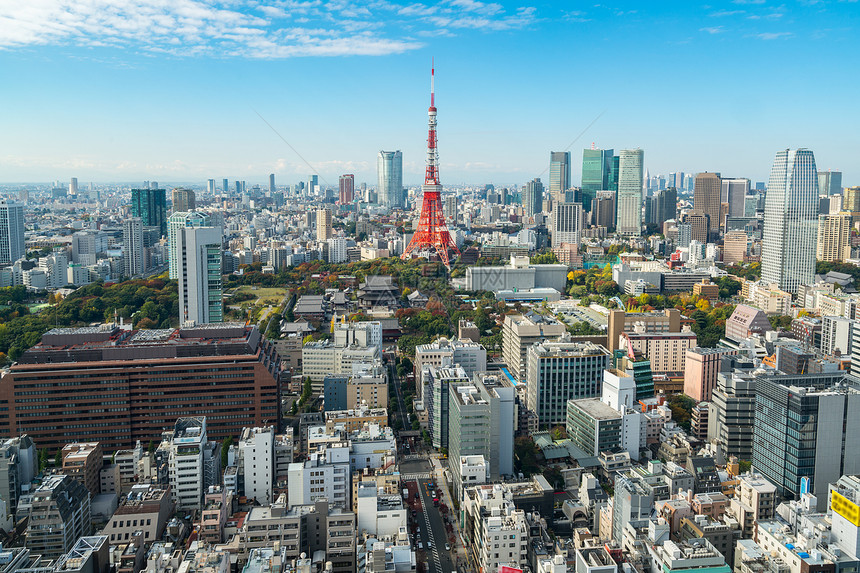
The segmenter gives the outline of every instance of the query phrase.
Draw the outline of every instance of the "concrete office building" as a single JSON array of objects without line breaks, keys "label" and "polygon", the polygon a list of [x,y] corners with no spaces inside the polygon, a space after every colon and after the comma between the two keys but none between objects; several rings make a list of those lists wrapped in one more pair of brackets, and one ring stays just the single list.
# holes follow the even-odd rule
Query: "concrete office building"
[{"label": "concrete office building", "polygon": [[539,177],[525,184],[522,191],[522,196],[523,214],[527,219],[543,211],[544,191],[544,187]]},{"label": "concrete office building", "polygon": [[104,464],[104,455],[102,445],[96,441],[91,443],[72,443],[64,445],[61,451],[62,459],[62,473],[70,476],[85,486],[92,496],[98,495],[100,491],[100,473]]},{"label": "concrete office building", "polygon": [[[39,447],[55,451],[64,446],[64,435],[85,435],[109,452],[130,447],[138,441],[145,443],[160,437],[163,429],[174,425],[177,415],[176,404],[182,404],[182,412],[191,415],[207,412],[210,437],[219,440],[240,434],[242,427],[263,425],[264,420],[279,420],[279,386],[280,360],[274,346],[262,338],[257,327],[227,323],[179,329],[126,331],[115,326],[53,329],[42,336],[42,342],[24,353],[0,381],[0,398],[8,406],[7,418],[0,421],[0,431],[7,435],[27,433]],[[93,408],[105,405],[106,394],[111,397],[110,411],[96,412]],[[47,408],[32,409],[34,397]],[[36,382],[51,386],[47,389],[32,388]]]},{"label": "concrete office building", "polygon": [[567,436],[584,452],[590,456],[598,456],[602,452],[613,452],[621,449],[621,439],[622,413],[606,404],[599,398],[577,400],[569,400],[567,404],[567,417],[566,424]]},{"label": "concrete office building", "polygon": [[471,266],[466,268],[466,290],[482,290],[493,291],[512,290],[523,291],[531,289],[551,288],[559,292],[564,292],[569,268],[562,264],[531,264],[527,256],[511,255],[510,264],[503,266],[487,266],[479,267]]},{"label": "concrete office building", "polygon": [[[486,463],[486,474],[490,480],[495,481],[514,474],[514,435],[516,424],[516,390],[506,377],[487,373],[480,373],[475,375],[471,384],[453,384],[449,392],[449,459],[460,461],[468,456],[482,456]],[[461,473],[462,466],[459,462],[450,465],[458,496],[470,482]]]},{"label": "concrete office building", "polygon": [[616,474],[614,489],[612,519],[612,540],[621,545],[625,526],[629,523],[636,527],[637,523],[641,524],[649,519],[655,499],[651,488],[647,487],[643,480],[640,476],[628,472]]},{"label": "concrete office building", "polygon": [[738,459],[752,460],[757,380],[750,361],[749,367],[744,370],[738,369],[733,372],[723,372],[718,375],[716,387],[712,390],[711,399],[708,405],[708,426],[707,439],[716,445],[726,460],[735,455]]},{"label": "concrete office building", "polygon": [[768,283],[775,283],[784,291],[796,293],[799,286],[813,284],[815,269],[815,250],[817,230],[818,200],[818,184],[815,160],[812,151],[806,149],[786,150],[777,152],[767,189],[762,246],[762,280]]},{"label": "concrete office building", "polygon": [[851,319],[835,316],[822,316],[821,343],[821,351],[826,356],[833,356],[837,355],[850,357],[852,353],[852,349],[853,329],[855,321]]},{"label": "concrete office building", "polygon": [[[708,233],[716,233],[721,226],[720,215],[722,181],[719,173],[712,173],[704,172],[696,175],[694,189],[694,210],[708,216],[709,224]],[[709,238],[707,235],[704,242],[707,243]]]},{"label": "concrete office building", "polygon": [[610,367],[611,354],[602,346],[588,342],[561,342],[541,342],[530,347],[527,353],[526,375],[528,408],[536,413],[540,427],[548,427],[566,423],[567,400],[595,397],[600,397],[604,370]]},{"label": "concrete office building", "polygon": [[59,474],[46,477],[41,484],[34,492],[26,532],[26,547],[34,553],[40,554],[44,557],[57,558],[70,551],[80,537],[91,534],[91,517],[90,494],[82,484],[69,476]]},{"label": "concrete office building", "polygon": [[501,566],[511,566],[518,569],[523,569],[527,566],[529,530],[524,511],[515,507],[511,493],[505,484],[470,487],[465,490],[462,503],[462,533],[471,552],[470,558],[477,564],[481,571],[499,571]]},{"label": "concrete office building", "polygon": [[805,477],[811,480],[810,491],[817,497],[820,510],[826,505],[828,484],[837,481],[842,474],[860,474],[860,390],[841,373],[794,376],[772,376],[759,378],[756,387],[756,410],[753,449],[753,467],[776,486],[780,496],[797,499],[801,492],[801,479]]},{"label": "concrete office building", "polygon": [[750,180],[745,178],[723,178],[721,181],[721,202],[729,204],[728,216],[735,217],[745,217],[745,201],[750,189]]},{"label": "concrete office building", "polygon": [[720,371],[722,356],[738,354],[736,350],[724,348],[703,348],[697,347],[685,350],[684,383],[684,393],[698,402],[711,400],[711,394],[717,383],[717,376]]},{"label": "concrete office building", "polygon": [[143,542],[149,543],[160,539],[168,522],[174,511],[174,504],[171,498],[169,487],[165,489],[153,484],[140,484],[132,487],[128,496],[123,499],[106,526],[102,529],[102,534],[108,537],[111,545],[117,545],[128,543],[135,532],[139,531],[143,532]]},{"label": "concrete office building", "polygon": [[[643,331],[647,328],[641,325],[634,325],[634,332],[629,332],[622,333],[622,349],[626,348],[628,352],[640,353],[650,361],[651,373],[669,376],[677,376],[684,372],[685,366],[685,355],[688,350],[696,346],[697,340],[697,335],[688,329],[680,332],[660,333],[648,333]],[[644,332],[637,332],[638,328]]]},{"label": "concrete office building", "polygon": [[608,348],[611,352],[620,348],[621,333],[634,333],[638,330],[643,333],[655,334],[668,333],[681,333],[681,314],[677,309],[667,309],[663,311],[634,313],[616,309],[611,309],[609,313],[607,324]]},{"label": "concrete office building", "polygon": [[425,398],[424,387],[428,382],[422,377],[426,366],[441,367],[446,364],[459,365],[465,370],[467,376],[471,377],[477,372],[481,372],[487,370],[487,355],[486,350],[480,343],[476,343],[469,340],[440,338],[429,344],[415,346],[414,371],[418,388],[419,398]]},{"label": "concrete office building", "polygon": [[192,212],[177,212],[171,216],[168,223],[169,231],[169,254],[171,277],[178,280],[180,324],[204,324],[221,322],[223,318],[221,261],[223,236],[222,228],[211,226],[208,216]]},{"label": "concrete office building", "polygon": [[564,192],[571,188],[570,179],[571,166],[570,159],[570,152],[566,151],[562,152],[550,152],[550,168],[549,191],[551,196],[555,201],[559,202],[564,200]]},{"label": "concrete office building", "polygon": [[428,371],[422,377],[427,383],[428,394],[426,404],[428,415],[430,435],[433,447],[449,449],[449,420],[450,396],[452,389],[458,386],[469,384],[471,378],[462,367],[450,365],[439,367],[427,366]]},{"label": "concrete office building", "polygon": [[184,212],[193,211],[196,207],[196,202],[195,191],[183,188],[176,188],[172,190],[172,198],[173,212]]},{"label": "concrete office building", "polygon": [[23,210],[23,205],[3,199],[0,203],[0,265],[10,265],[25,255],[25,242],[24,238],[25,224]]},{"label": "concrete office building", "polygon": [[510,373],[516,381],[525,381],[526,375],[526,361],[528,349],[534,344],[544,340],[558,341],[567,333],[566,326],[553,316],[530,312],[524,315],[507,315],[503,324],[503,342],[502,357]]},{"label": "concrete office building", "polygon": [[579,245],[583,219],[582,206],[580,203],[568,203],[561,201],[555,201],[553,205],[552,244],[555,248],[565,243]]},{"label": "concrete office building", "polygon": [[644,158],[644,151],[640,149],[634,150],[620,150],[619,155],[619,165],[617,205],[616,230],[619,234],[633,236],[640,236],[642,232],[642,201]]},{"label": "concrete office building", "polygon": [[19,498],[22,494],[22,486],[26,486],[31,483],[36,473],[38,461],[36,448],[33,442],[27,434],[7,439],[0,446],[0,497],[5,503],[7,514],[0,517],[14,516]]}]

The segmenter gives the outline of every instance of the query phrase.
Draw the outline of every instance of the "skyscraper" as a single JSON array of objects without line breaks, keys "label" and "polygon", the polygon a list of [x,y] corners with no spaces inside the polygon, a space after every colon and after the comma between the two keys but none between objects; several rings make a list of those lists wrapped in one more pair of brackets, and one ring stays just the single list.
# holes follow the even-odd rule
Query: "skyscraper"
[{"label": "skyscraper", "polygon": [[540,179],[536,178],[525,185],[523,189],[523,195],[522,200],[525,217],[531,217],[538,213],[542,213],[544,193],[544,188]]},{"label": "skyscraper", "polygon": [[196,201],[195,192],[191,190],[182,188],[174,188],[172,192],[173,212],[184,212],[194,210],[196,207]]},{"label": "skyscraper", "polygon": [[306,196],[312,196],[316,191],[316,189],[319,185],[318,175],[310,175],[306,191]]},{"label": "skyscraper", "polygon": [[343,205],[347,205],[352,203],[354,199],[354,174],[345,174],[340,176],[339,181],[339,204]]},{"label": "skyscraper", "polygon": [[762,250],[762,279],[769,283],[777,283],[782,290],[795,293],[801,284],[811,285],[814,278],[818,203],[818,179],[813,151],[806,149],[786,150],[777,153],[770,176],[766,195]]},{"label": "skyscraper", "polygon": [[819,194],[828,196],[842,193],[842,173],[838,171],[829,171],[819,171],[818,176]]},{"label": "skyscraper", "polygon": [[317,240],[321,242],[326,241],[333,236],[332,225],[332,215],[331,210],[327,208],[317,210],[316,220],[317,230]]},{"label": "skyscraper", "polygon": [[270,194],[274,194],[276,189],[275,180],[275,175],[276,174],[273,173],[269,174],[269,192]]},{"label": "skyscraper", "polygon": [[640,149],[633,150],[620,150],[619,155],[619,168],[617,202],[617,217],[616,230],[619,234],[635,236],[641,235],[642,219],[642,200],[644,151]]},{"label": "skyscraper", "polygon": [[582,167],[582,204],[585,211],[591,211],[591,201],[595,198],[597,191],[606,190],[617,191],[618,177],[617,179],[618,167],[617,160],[612,149],[584,149]]},{"label": "skyscraper", "polygon": [[124,268],[123,272],[125,276],[132,277],[143,273],[146,269],[143,227],[143,221],[138,217],[131,217],[123,221],[123,264]]},{"label": "skyscraper", "polygon": [[750,180],[745,178],[724,179],[721,182],[721,202],[729,204],[729,208],[728,215],[732,217],[743,217],[745,210],[745,197],[749,194],[750,188]]},{"label": "skyscraper", "polygon": [[378,155],[378,185],[377,194],[379,203],[389,209],[405,207],[405,199],[403,191],[402,176],[402,153],[398,150],[396,151],[380,151]]},{"label": "skyscraper", "polygon": [[167,233],[166,202],[166,190],[162,188],[145,188],[143,189],[132,189],[132,216],[141,218],[144,226],[153,227],[158,227],[162,237]]},{"label": "skyscraper", "polygon": [[695,210],[708,216],[710,223],[709,233],[715,233],[720,227],[721,182],[720,173],[715,173],[703,172],[696,175],[694,186],[694,208]]},{"label": "skyscraper", "polygon": [[552,197],[555,201],[564,201],[564,191],[570,188],[570,153],[566,151],[564,152],[551,152],[550,163],[550,169],[549,190]]},{"label": "skyscraper", "polygon": [[78,182],[77,178],[74,177],[70,179],[69,190],[69,195],[77,195],[78,193]]},{"label": "skyscraper", "polygon": [[225,177],[222,182],[222,191],[225,196],[229,193],[229,180]]},{"label": "skyscraper", "polygon": [[197,212],[177,212],[169,218],[169,261],[170,277],[178,279],[179,307],[179,320],[181,325],[191,322],[198,324],[223,321],[221,260],[223,233],[221,227],[211,227],[208,215]]},{"label": "skyscraper", "polygon": [[561,246],[564,243],[579,245],[582,225],[582,205],[579,203],[570,203],[555,201],[553,207],[552,242],[553,247]]},{"label": "skyscraper", "polygon": [[832,262],[842,262],[850,257],[851,253],[850,237],[851,219],[851,213],[844,212],[819,216],[816,256],[817,260]]},{"label": "skyscraper", "polygon": [[216,186],[215,179],[208,179],[207,182],[207,194],[214,196],[216,192]]},{"label": "skyscraper", "polygon": [[23,205],[5,200],[0,200],[0,264],[10,264],[25,256],[24,223]]}]

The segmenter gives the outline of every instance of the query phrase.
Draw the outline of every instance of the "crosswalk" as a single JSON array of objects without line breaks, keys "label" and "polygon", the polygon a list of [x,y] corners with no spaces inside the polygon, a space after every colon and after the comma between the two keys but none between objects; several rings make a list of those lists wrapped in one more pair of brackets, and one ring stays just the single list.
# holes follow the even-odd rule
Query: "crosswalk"
[{"label": "crosswalk", "polygon": [[401,456],[401,461],[419,461],[426,460],[427,456],[426,455],[414,454],[409,454],[411,455],[407,455]]},{"label": "crosswalk", "polygon": [[430,473],[411,473],[409,474],[401,474],[401,481],[415,481],[427,479],[430,479]]}]

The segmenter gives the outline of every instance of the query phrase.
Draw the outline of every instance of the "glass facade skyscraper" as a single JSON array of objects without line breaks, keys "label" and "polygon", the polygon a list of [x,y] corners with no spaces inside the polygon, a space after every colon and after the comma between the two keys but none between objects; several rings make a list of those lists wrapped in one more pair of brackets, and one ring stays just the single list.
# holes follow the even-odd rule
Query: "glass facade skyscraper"
[{"label": "glass facade skyscraper", "polygon": [[378,155],[378,184],[377,195],[379,203],[389,209],[405,207],[405,195],[402,182],[402,156],[401,151],[380,151]]},{"label": "glass facade skyscraper", "polygon": [[131,204],[133,217],[140,217],[145,227],[158,227],[160,232],[160,236],[166,235],[167,229],[166,202],[166,190],[162,188],[146,188],[142,189],[132,189],[132,199]]},{"label": "glass facade skyscraper", "polygon": [[618,160],[612,149],[605,150],[599,149],[583,149],[582,180],[581,184],[583,209],[587,211],[591,211],[591,201],[595,198],[597,191],[606,190],[617,191],[618,177]]},{"label": "glass facade skyscraper", "polygon": [[642,203],[644,151],[640,149],[633,150],[620,150],[619,155],[619,175],[618,180],[616,230],[619,234],[633,236],[640,236],[642,231]]},{"label": "glass facade skyscraper", "polygon": [[780,289],[795,294],[800,285],[812,285],[814,280],[818,216],[818,179],[813,151],[806,149],[786,150],[777,152],[769,180],[765,202],[762,253],[762,278],[765,282],[778,284]]}]

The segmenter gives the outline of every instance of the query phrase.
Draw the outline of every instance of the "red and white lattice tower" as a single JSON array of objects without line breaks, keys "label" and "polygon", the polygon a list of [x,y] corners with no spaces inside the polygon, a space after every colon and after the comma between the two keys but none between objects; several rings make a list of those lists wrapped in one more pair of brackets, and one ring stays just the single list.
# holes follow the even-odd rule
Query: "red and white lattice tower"
[{"label": "red and white lattice tower", "polygon": [[423,196],[421,213],[418,227],[411,240],[401,257],[405,259],[415,256],[429,257],[433,251],[437,254],[446,267],[450,268],[449,255],[449,249],[460,255],[459,251],[449,232],[444,218],[441,197],[442,186],[439,181],[437,141],[436,134],[436,111],[434,95],[434,68],[431,66],[431,103],[428,111],[429,121],[429,127],[425,181],[422,187]]}]

